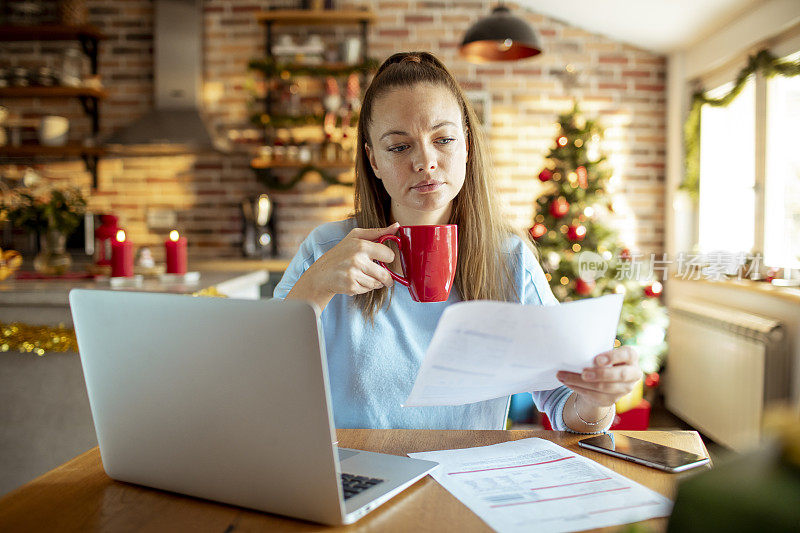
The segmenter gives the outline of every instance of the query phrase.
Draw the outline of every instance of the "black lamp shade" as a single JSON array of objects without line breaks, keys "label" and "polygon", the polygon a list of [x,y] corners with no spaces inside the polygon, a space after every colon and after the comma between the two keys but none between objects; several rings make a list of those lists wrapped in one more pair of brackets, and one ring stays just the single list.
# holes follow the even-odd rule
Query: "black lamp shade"
[{"label": "black lamp shade", "polygon": [[534,56],[541,53],[541,48],[538,37],[532,27],[526,22],[520,18],[513,16],[508,8],[502,5],[494,8],[491,15],[480,20],[467,30],[460,48],[461,55],[471,62],[512,61]]}]

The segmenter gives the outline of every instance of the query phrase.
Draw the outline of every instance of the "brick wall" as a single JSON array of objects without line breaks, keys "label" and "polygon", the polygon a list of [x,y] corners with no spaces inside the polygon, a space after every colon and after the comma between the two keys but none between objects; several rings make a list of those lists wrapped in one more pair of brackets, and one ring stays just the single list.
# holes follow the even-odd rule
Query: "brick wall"
[{"label": "brick wall", "polygon": [[[468,91],[486,94],[491,102],[489,137],[503,202],[515,225],[529,226],[539,188],[537,176],[556,133],[555,120],[577,98],[587,115],[598,117],[608,130],[601,147],[615,168],[616,217],[613,221],[631,248],[646,252],[662,252],[664,236],[665,90],[665,58],[512,6],[517,14],[525,17],[541,34],[544,53],[534,59],[512,64],[475,65],[459,59],[457,48],[466,27],[489,12],[494,3],[480,0],[465,2],[436,1],[420,2],[379,0],[371,3],[379,18],[370,30],[370,55],[382,59],[399,50],[430,50],[444,61]],[[146,210],[157,207],[177,210],[179,227],[189,238],[191,253],[197,256],[237,256],[240,244],[239,201],[263,190],[248,167],[249,156],[238,148],[230,153],[181,154],[176,156],[110,157],[100,163],[100,189],[91,193],[91,206],[99,211],[110,210],[120,215],[134,243],[157,246],[165,236],[146,227]],[[252,14],[271,5],[265,0],[207,0],[203,2],[205,30],[203,104],[211,132],[222,141],[248,124],[250,87],[257,76],[246,70],[248,60],[263,54],[264,33]],[[101,138],[152,108],[153,1],[141,0],[88,0],[91,21],[109,37],[101,43],[100,72],[110,97],[102,103]],[[340,218],[352,210],[352,189],[326,186],[311,178],[289,193],[274,194],[282,255],[291,255],[309,230],[321,222]],[[90,133],[77,101],[26,102],[15,100],[2,103],[27,115],[62,114],[73,119],[72,134],[77,141]],[[0,43],[3,64],[36,66],[59,59],[60,45],[52,43]],[[89,178],[79,161],[41,166],[43,173],[53,179],[79,183],[88,188]],[[339,39],[348,30],[313,27],[290,30],[301,35],[320,33],[326,41]],[[566,79],[564,66],[573,64],[576,75]]]}]

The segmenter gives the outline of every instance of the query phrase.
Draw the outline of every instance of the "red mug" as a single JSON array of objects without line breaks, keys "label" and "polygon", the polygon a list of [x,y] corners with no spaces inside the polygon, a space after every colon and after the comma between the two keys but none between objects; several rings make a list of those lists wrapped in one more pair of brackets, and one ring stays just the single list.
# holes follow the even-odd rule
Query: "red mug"
[{"label": "red mug", "polygon": [[383,263],[379,262],[389,272],[393,279],[407,287],[414,301],[421,302],[438,302],[447,300],[455,278],[458,245],[457,238],[457,225],[421,225],[417,226],[400,226],[395,235],[384,235],[375,241],[381,243],[391,239],[397,243],[400,253],[401,264],[404,276],[397,275]]}]

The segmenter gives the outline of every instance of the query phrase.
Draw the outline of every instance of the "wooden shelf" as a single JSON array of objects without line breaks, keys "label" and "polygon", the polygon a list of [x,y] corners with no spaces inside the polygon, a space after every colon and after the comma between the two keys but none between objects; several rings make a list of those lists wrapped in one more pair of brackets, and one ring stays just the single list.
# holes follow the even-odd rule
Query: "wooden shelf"
[{"label": "wooden shelf", "polygon": [[64,146],[45,146],[37,144],[25,144],[18,146],[12,146],[8,145],[0,147],[0,156],[4,156],[33,157],[37,156],[48,157],[66,157],[89,156],[99,156],[105,153],[104,147],[87,147],[77,143],[69,143]]},{"label": "wooden shelf", "polygon": [[314,65],[308,65],[296,63],[273,63],[267,60],[258,61],[253,59],[248,66],[249,69],[259,71],[267,77],[274,78],[280,76],[283,80],[283,73],[286,72],[291,76],[298,76],[321,77],[328,76],[341,77],[353,74],[360,74],[366,72],[375,72],[379,65],[379,60],[370,60],[353,64],[341,62],[326,62],[322,64]]},{"label": "wooden shelf", "polygon": [[71,97],[90,97],[99,99],[103,99],[107,97],[107,92],[104,90],[80,87],[76,87],[55,86],[53,87],[4,87],[0,88],[0,98],[21,98],[25,97],[38,98]]},{"label": "wooden shelf", "polygon": [[[29,26],[13,25],[0,25],[0,42],[25,41],[78,41],[84,53],[90,61],[92,75],[98,74],[98,42],[105,38],[96,26],[82,25],[75,26],[50,24]],[[99,100],[106,98],[107,94],[105,90],[80,87],[2,87],[0,91],[0,98],[78,98],[86,114],[91,118],[93,135],[98,135],[100,127]],[[28,158],[53,157],[57,158],[72,157],[80,157],[92,175],[92,184],[95,189],[98,185],[98,160],[106,151],[101,147],[86,147],[78,143],[69,143],[64,146],[44,146],[35,144],[16,146],[0,146],[0,158]]]},{"label": "wooden shelf", "polygon": [[258,22],[263,23],[294,25],[324,25],[345,24],[349,23],[356,24],[364,22],[374,22],[375,18],[375,14],[371,11],[363,10],[271,10],[257,13],[256,16]]},{"label": "wooden shelf", "polygon": [[88,38],[97,40],[105,38],[96,27],[87,25],[81,26],[47,25],[26,26],[2,25],[0,28],[0,42],[7,41],[43,41],[66,40],[78,40],[82,38]]},{"label": "wooden shelf", "polygon": [[349,168],[354,167],[355,163],[351,160],[333,161],[311,161],[307,162],[293,161],[269,161],[269,162],[256,158],[251,161],[251,168],[294,168],[299,169],[308,166],[314,166],[319,168],[332,169]]}]

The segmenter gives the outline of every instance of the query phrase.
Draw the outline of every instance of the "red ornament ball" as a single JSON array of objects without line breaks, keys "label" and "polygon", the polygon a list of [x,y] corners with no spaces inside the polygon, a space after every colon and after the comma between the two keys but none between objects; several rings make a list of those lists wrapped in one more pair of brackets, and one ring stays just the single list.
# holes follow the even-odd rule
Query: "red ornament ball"
[{"label": "red ornament ball", "polygon": [[563,217],[568,213],[570,205],[563,197],[559,197],[551,202],[550,207],[550,211],[551,215],[558,219]]},{"label": "red ornament ball", "polygon": [[575,289],[576,293],[583,296],[591,294],[595,287],[595,281],[593,280],[585,281],[580,278],[576,278]]},{"label": "red ornament ball", "polygon": [[583,240],[586,234],[586,228],[582,225],[570,225],[568,229],[567,234],[568,238],[572,241],[579,241]]},{"label": "red ornament ball", "polygon": [[545,225],[537,222],[534,226],[529,229],[529,234],[536,240],[537,240],[547,233],[547,229]]},{"label": "red ornament ball", "polygon": [[630,250],[627,248],[625,248],[621,250],[620,255],[620,259],[628,261],[631,257]]},{"label": "red ornament ball", "polygon": [[548,169],[544,169],[539,173],[538,178],[539,178],[541,182],[546,182],[552,179],[553,175],[553,172]]},{"label": "red ornament ball", "polygon": [[644,288],[644,294],[649,297],[652,298],[658,297],[661,294],[663,287],[661,283],[656,281],[649,285]]}]

